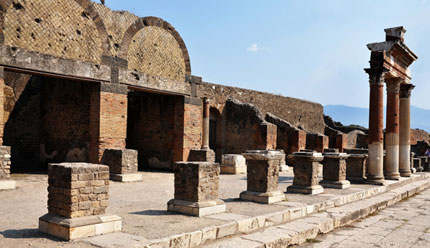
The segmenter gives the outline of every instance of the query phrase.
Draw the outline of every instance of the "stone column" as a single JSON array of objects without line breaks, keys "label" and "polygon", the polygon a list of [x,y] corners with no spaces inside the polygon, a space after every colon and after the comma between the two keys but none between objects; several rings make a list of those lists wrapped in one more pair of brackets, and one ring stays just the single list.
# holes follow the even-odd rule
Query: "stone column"
[{"label": "stone column", "polygon": [[246,160],[247,166],[247,191],[241,192],[239,197],[243,200],[252,201],[262,203],[269,204],[285,200],[285,195],[278,190],[279,170],[279,166],[283,155],[276,151],[258,150],[250,150],[243,154]]},{"label": "stone column", "polygon": [[386,154],[384,168],[384,173],[385,179],[394,180],[400,180],[399,165],[399,97],[401,78],[387,78],[385,80],[387,87],[387,106],[386,125],[386,129],[385,144]]},{"label": "stone column", "polygon": [[369,158],[368,173],[367,182],[371,184],[376,184],[380,185],[384,184],[383,167],[383,97],[383,89],[384,71],[381,67],[381,69],[366,69],[366,71],[369,75],[370,91],[369,118]]},{"label": "stone column", "polygon": [[415,86],[411,84],[401,84],[400,89],[400,115],[399,146],[399,165],[400,169],[399,170],[402,177],[411,177],[410,150],[410,100],[411,92]]},{"label": "stone column", "polygon": [[109,202],[109,168],[105,165],[81,163],[62,163],[60,164],[49,164],[48,171],[48,214],[39,218],[39,231],[45,233],[67,240],[83,238],[92,236],[121,231],[122,222],[120,217],[113,215],[104,215]]},{"label": "stone column", "polygon": [[210,162],[177,162],[174,167],[174,198],[168,202],[168,211],[177,212],[200,217],[218,213],[225,212],[226,206],[223,201],[218,198],[219,186],[219,180],[220,168],[219,164]]},{"label": "stone column", "polygon": [[90,120],[90,130],[89,134],[90,138],[89,159],[91,163],[101,163],[102,157],[105,149],[124,149],[125,147],[126,132],[127,128],[127,107],[128,103],[127,94],[127,86],[103,82],[96,86],[91,93]]},{"label": "stone column", "polygon": [[294,174],[293,185],[287,187],[287,192],[290,193],[316,194],[323,193],[324,190],[321,185],[319,185],[318,173],[321,166],[320,162],[324,159],[321,153],[309,152],[297,152],[289,156],[289,160],[292,161],[294,168]]},{"label": "stone column", "polygon": [[210,111],[209,100],[208,98],[204,98],[203,103],[203,125],[202,144],[202,150],[208,150],[209,148],[209,135],[210,117]]}]

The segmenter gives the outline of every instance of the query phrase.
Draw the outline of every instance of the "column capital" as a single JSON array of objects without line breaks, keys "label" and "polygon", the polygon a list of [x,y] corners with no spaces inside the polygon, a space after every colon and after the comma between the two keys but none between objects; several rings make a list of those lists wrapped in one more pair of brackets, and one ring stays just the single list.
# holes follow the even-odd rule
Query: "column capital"
[{"label": "column capital", "polygon": [[400,98],[409,98],[411,95],[412,90],[415,88],[415,85],[409,84],[401,84],[400,87]]},{"label": "column capital", "polygon": [[398,77],[393,77],[395,78],[387,78],[386,77],[385,82],[387,86],[387,93],[399,94],[400,90],[400,86],[403,79]]},{"label": "column capital", "polygon": [[379,85],[377,86],[383,85],[385,75],[388,71],[387,69],[382,67],[383,68],[369,68],[365,69],[366,73],[369,74],[369,83],[371,86],[374,85]]}]

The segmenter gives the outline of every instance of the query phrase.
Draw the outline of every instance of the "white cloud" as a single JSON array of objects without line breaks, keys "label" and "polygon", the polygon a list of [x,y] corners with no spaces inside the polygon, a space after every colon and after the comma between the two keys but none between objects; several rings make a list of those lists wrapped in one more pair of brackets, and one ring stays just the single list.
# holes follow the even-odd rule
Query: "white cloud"
[{"label": "white cloud", "polygon": [[270,47],[259,46],[257,43],[254,43],[246,49],[250,52],[266,51],[270,51]]}]

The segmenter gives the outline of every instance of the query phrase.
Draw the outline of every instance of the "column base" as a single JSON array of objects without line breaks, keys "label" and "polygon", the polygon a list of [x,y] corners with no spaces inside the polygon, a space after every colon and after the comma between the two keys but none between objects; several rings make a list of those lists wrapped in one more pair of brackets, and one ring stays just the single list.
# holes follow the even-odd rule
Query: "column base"
[{"label": "column base", "polygon": [[305,194],[309,194],[313,195],[322,193],[324,192],[324,188],[320,185],[308,186],[292,185],[288,187],[287,188],[287,193],[296,193]]},{"label": "column base", "polygon": [[346,178],[349,182],[350,180],[350,183],[357,184],[363,184],[365,183],[367,178],[365,177],[348,177]]},{"label": "column base", "polygon": [[384,178],[387,180],[400,180],[400,173],[386,173],[385,175],[384,173]]},{"label": "column base", "polygon": [[416,173],[411,171],[413,170],[400,170],[400,176],[403,177],[411,177],[412,173]]},{"label": "column base", "polygon": [[16,181],[12,180],[0,180],[0,190],[11,190],[16,189],[16,185],[17,185]]},{"label": "column base", "polygon": [[340,181],[331,181],[323,180],[319,182],[322,187],[326,188],[343,189],[349,188],[351,186],[350,181],[346,180]]},{"label": "column base", "polygon": [[143,179],[143,175],[139,173],[132,173],[128,174],[110,174],[110,180],[114,181],[123,182],[135,182],[142,181]]},{"label": "column base", "polygon": [[89,237],[99,235],[116,232],[120,232],[122,228],[122,221],[120,217],[115,215],[103,215],[91,216],[76,218],[67,218],[63,217],[53,214],[47,214],[39,218],[39,232],[45,233],[65,240],[70,240]]},{"label": "column base", "polygon": [[386,185],[386,183],[384,179],[384,177],[378,176],[374,176],[368,175],[367,177],[366,184],[379,185]]},{"label": "column base", "polygon": [[240,198],[241,200],[257,202],[257,203],[270,204],[283,201],[286,199],[285,194],[279,191],[262,193],[260,192],[246,191],[244,191],[240,193]]},{"label": "column base", "polygon": [[221,173],[224,174],[246,174],[247,172],[247,167],[245,166],[237,166],[225,165],[221,165]]},{"label": "column base", "polygon": [[225,203],[221,200],[208,201],[202,202],[194,202],[181,200],[171,199],[167,204],[168,212],[175,212],[184,214],[194,216],[200,217],[220,213],[226,212],[226,207]]}]

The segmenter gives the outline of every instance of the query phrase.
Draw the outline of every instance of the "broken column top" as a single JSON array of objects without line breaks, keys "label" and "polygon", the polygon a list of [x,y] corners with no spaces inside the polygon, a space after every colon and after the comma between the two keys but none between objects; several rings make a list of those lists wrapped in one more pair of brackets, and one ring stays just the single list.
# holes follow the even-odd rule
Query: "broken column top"
[{"label": "broken column top", "polygon": [[399,41],[404,42],[404,35],[406,31],[406,29],[402,26],[397,26],[399,27],[395,27],[384,29],[384,30],[386,34],[386,41]]}]

